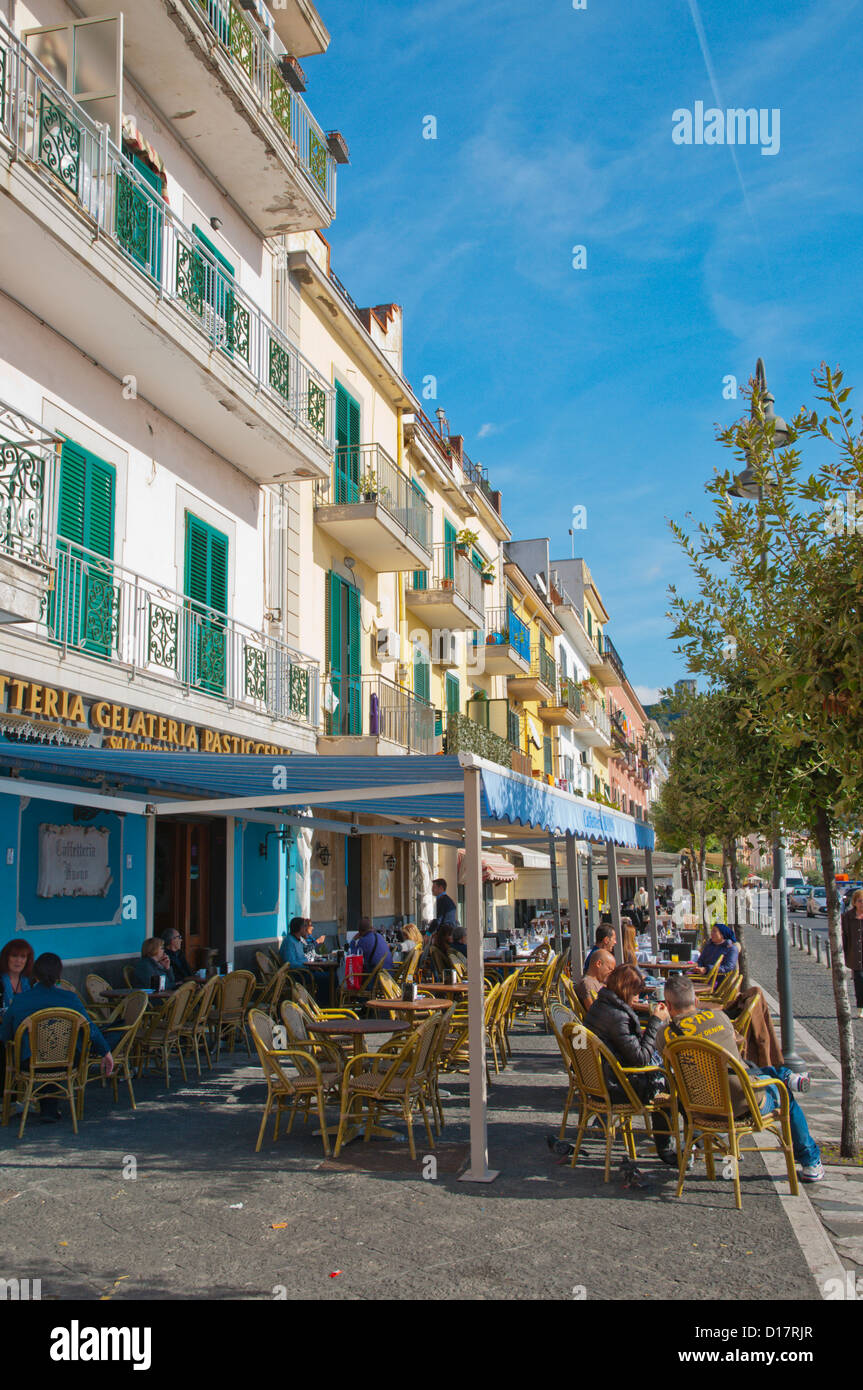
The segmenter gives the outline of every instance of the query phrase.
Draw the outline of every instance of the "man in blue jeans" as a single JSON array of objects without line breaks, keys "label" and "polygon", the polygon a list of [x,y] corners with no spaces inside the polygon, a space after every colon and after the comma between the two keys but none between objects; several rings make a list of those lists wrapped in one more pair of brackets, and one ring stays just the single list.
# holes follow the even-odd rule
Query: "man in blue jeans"
[{"label": "man in blue jeans", "polygon": [[[787,1068],[760,1068],[741,1058],[732,1024],[725,1014],[714,1006],[699,1008],[692,981],[684,976],[670,976],[665,987],[665,1001],[671,1020],[657,1037],[657,1049],[661,1055],[666,1042],[678,1037],[696,1037],[718,1044],[743,1065],[752,1078],[770,1078],[784,1083],[789,1093],[789,1117],[794,1156],[801,1169],[801,1181],[809,1183],[822,1180],[824,1175],[819,1148],[811,1136],[803,1110],[795,1099],[795,1094],[809,1091],[810,1079],[807,1073],[795,1074]],[[779,1087],[771,1086],[756,1091],[761,1113],[765,1115],[780,1107]],[[730,1089],[735,1115],[745,1113],[747,1106],[739,1080],[732,1074],[730,1080]]]}]

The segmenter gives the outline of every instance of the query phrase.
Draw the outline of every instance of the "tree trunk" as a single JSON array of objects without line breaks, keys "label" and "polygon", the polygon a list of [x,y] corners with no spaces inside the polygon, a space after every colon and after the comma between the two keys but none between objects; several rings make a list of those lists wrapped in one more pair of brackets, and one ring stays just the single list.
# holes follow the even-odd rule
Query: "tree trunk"
[{"label": "tree trunk", "polygon": [[748,958],[745,945],[745,937],[742,924],[739,919],[738,900],[739,883],[737,859],[737,841],[733,838],[728,842],[726,865],[730,888],[732,907],[732,924],[740,947],[739,958],[739,965],[742,975],[741,989],[747,989],[751,986]]},{"label": "tree trunk", "polygon": [[831,958],[832,982],[838,1028],[840,1061],[842,1084],[842,1121],[840,1151],[842,1157],[855,1158],[858,1152],[857,1085],[855,1047],[842,944],[838,894],[836,886],[830,819],[826,810],[818,809],[815,829],[815,838],[818,844],[827,896],[827,911]]},{"label": "tree trunk", "polygon": [[702,835],[699,840],[699,855],[698,860],[701,898],[702,940],[707,940],[707,924],[706,885],[706,836]]}]

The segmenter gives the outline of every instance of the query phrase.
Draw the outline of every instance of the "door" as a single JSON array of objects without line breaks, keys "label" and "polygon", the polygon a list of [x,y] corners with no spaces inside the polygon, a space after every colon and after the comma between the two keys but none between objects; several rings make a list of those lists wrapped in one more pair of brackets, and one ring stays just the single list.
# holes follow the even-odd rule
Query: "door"
[{"label": "door", "polygon": [[358,403],[340,384],[336,382],[336,412],[335,492],[334,503],[339,505],[361,501],[361,485],[369,492],[377,492],[377,479],[370,473],[363,479],[360,475],[360,408]]},{"label": "door", "polygon": [[450,581],[448,588],[452,587],[455,571],[455,560],[456,528],[449,520],[444,519],[444,566],[443,579]]},{"label": "door", "polygon": [[[117,173],[115,218],[117,239],[129,256],[157,282],[161,281],[163,215],[161,207],[162,182],[160,176],[136,153],[127,156],[143,182],[138,182],[122,172]],[[158,197],[150,196],[150,187]]]},{"label": "door", "polygon": [[119,589],[115,584],[111,561],[113,556],[116,473],[115,468],[72,441],[64,440],[61,453],[57,521],[57,573],[49,610],[49,625],[56,640],[98,656],[109,657],[116,643],[119,613]]},{"label": "door", "polygon": [[[426,590],[428,585],[428,572],[424,569],[413,571],[412,580],[412,589],[417,590]],[[411,480],[411,490],[413,495],[424,502],[426,494],[419,484]],[[423,534],[421,538],[425,545],[428,541],[428,536],[423,528]],[[416,508],[417,518],[424,510],[421,506]],[[419,535],[421,528],[415,528],[414,534]]]},{"label": "door", "polygon": [[185,678],[190,685],[213,694],[224,695],[226,688],[227,633],[223,615],[227,613],[228,560],[228,537],[188,511],[185,515],[186,527],[185,556],[185,594],[188,601],[186,607]]},{"label": "door", "polygon": [[460,711],[460,683],[459,678],[447,672],[445,682],[446,709],[448,714],[458,714]]},{"label": "door", "polygon": [[248,361],[248,345],[241,323],[246,324],[248,316],[244,308],[238,315],[234,287],[235,268],[197,225],[193,224],[192,230],[197,242],[210,254],[202,255],[193,249],[189,251],[181,244],[178,248],[178,256],[181,261],[184,253],[188,258],[188,282],[182,295],[185,301],[204,321],[208,334],[215,345],[230,355],[236,350]]},{"label": "door", "polygon": [[183,949],[193,970],[206,965],[208,950],[215,949],[220,960],[224,958],[225,946],[226,837],[224,821],[157,823],[154,871],[154,931],[158,936],[169,930],[177,930],[183,939]]}]

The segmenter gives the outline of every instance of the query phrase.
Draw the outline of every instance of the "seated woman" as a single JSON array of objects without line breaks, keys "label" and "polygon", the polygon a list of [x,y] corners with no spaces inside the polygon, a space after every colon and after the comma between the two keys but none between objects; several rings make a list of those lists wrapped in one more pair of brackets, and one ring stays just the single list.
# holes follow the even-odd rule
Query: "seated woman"
[{"label": "seated woman", "polygon": [[176,983],[168,956],[165,950],[163,940],[159,937],[146,938],[142,945],[140,958],[132,968],[132,977],[137,988],[148,989],[158,989],[160,977],[165,976],[165,988],[173,988]]},{"label": "seated woman", "polygon": [[732,927],[716,923],[711,930],[710,937],[698,957],[693,973],[698,974],[706,974],[710,972],[719,960],[719,977],[724,976],[737,967],[740,949]]},{"label": "seated woman", "polygon": [[621,921],[623,936],[623,963],[637,967],[637,940],[635,927],[629,917],[623,917]]},{"label": "seated woman", "polygon": [[462,959],[457,952],[453,952],[453,939],[454,927],[448,924],[444,924],[438,929],[433,938],[430,953],[430,964],[436,975],[442,975],[443,970],[455,970],[458,962]]},{"label": "seated woman", "polygon": [[422,934],[417,926],[413,923],[406,923],[399,928],[401,940],[404,945],[409,948],[423,947],[424,943]]},{"label": "seated woman", "polygon": [[[639,1067],[655,1065],[658,1061],[657,1036],[670,1016],[663,1002],[652,1006],[651,1015],[643,1030],[639,1019],[632,1006],[644,988],[644,979],[638,968],[625,964],[616,967],[609,976],[586,1015],[585,1026],[603,1041],[623,1067]],[[670,1165],[677,1165],[666,1112],[659,1112],[653,1116],[654,1136],[658,1157]],[[629,1078],[635,1093],[645,1102],[650,1101],[657,1092],[665,1087],[665,1077],[658,1071]],[[623,1092],[609,1080],[609,1093],[613,1101],[624,1099]]]},{"label": "seated woman", "polygon": [[15,996],[28,991],[32,986],[32,971],[34,959],[34,951],[28,942],[21,937],[7,942],[0,953],[0,986],[2,986],[2,1008],[8,1008]]}]

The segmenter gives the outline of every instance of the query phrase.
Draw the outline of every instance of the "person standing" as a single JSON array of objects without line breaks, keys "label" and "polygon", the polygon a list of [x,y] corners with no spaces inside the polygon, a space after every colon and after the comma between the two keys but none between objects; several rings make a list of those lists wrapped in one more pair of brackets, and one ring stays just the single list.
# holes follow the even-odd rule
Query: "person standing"
[{"label": "person standing", "polygon": [[432,892],[436,900],[436,912],[432,929],[435,933],[444,925],[455,927],[458,923],[457,908],[455,903],[447,893],[447,881],[442,878],[436,878],[432,884]]},{"label": "person standing", "polygon": [[841,920],[843,950],[846,967],[852,971],[858,1017],[863,1019],[863,889],[857,889],[852,895],[849,907],[842,915]]}]

